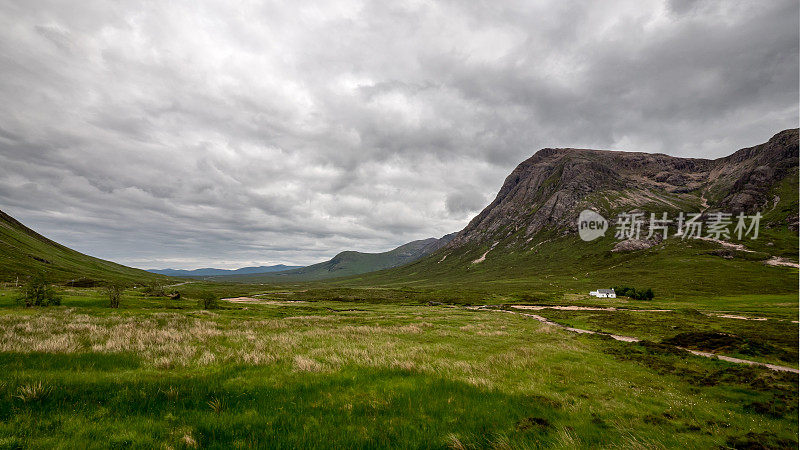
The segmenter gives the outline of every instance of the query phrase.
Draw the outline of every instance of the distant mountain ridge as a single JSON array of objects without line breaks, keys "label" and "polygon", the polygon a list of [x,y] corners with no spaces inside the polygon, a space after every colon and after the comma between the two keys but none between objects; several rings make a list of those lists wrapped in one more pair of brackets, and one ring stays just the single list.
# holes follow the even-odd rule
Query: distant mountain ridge
[{"label": "distant mountain ridge", "polygon": [[404,265],[415,261],[437,251],[449,243],[456,233],[452,233],[439,238],[431,238],[413,241],[386,252],[376,253],[367,253],[355,251],[343,251],[327,261],[296,269],[280,272],[261,274],[238,274],[222,276],[219,280],[258,281],[305,281],[320,280],[362,274]]},{"label": "distant mountain ridge", "polygon": [[285,271],[300,268],[305,266],[290,266],[282,264],[267,266],[258,266],[244,267],[236,269],[201,268],[192,270],[174,269],[147,269],[148,272],[175,277],[198,277],[224,275],[251,274],[255,274],[277,272]]}]

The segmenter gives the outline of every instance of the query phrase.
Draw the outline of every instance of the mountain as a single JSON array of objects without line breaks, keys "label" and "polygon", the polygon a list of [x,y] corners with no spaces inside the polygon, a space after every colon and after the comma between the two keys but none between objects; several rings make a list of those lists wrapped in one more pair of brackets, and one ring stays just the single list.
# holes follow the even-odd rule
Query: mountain
[{"label": "mountain", "polygon": [[[456,283],[469,283],[471,287],[496,290],[505,283],[508,288],[544,293],[587,290],[629,283],[646,286],[675,295],[700,292],[718,294],[731,292],[797,292],[797,269],[765,264],[769,261],[791,266],[797,264],[798,236],[798,129],[789,129],[776,134],[769,141],[714,160],[632,152],[563,148],[544,148],[517,166],[505,180],[495,199],[442,249],[407,266],[354,278],[353,283],[401,285],[412,283],[445,289]],[[758,239],[730,237],[726,243],[674,237],[677,228],[673,223],[668,239],[658,235],[648,241],[646,222],[641,239],[621,242],[614,237],[617,214],[640,211],[648,222],[652,212],[675,220],[679,213],[702,213],[706,222],[714,212],[754,214],[757,210],[763,215]],[[609,228],[603,237],[586,243],[578,237],[578,215],[589,208],[609,220]]]},{"label": "mountain", "polygon": [[[714,160],[673,157],[661,154],[573,149],[543,149],[521,164],[507,177],[496,198],[455,237],[448,247],[457,248],[465,245],[506,240],[512,236],[526,241],[544,229],[576,231],[578,214],[585,209],[595,209],[606,217],[613,217],[620,212],[638,209],[653,211],[698,211],[705,208],[734,213],[770,209],[775,199],[769,195],[770,190],[788,175],[797,173],[798,153],[798,129],[791,129],[777,134],[766,143],[738,151],[730,156]],[[787,217],[793,228],[797,227],[797,211]]]},{"label": "mountain", "polygon": [[233,270],[210,268],[203,268],[191,270],[171,269],[148,269],[147,272],[176,277],[198,277],[224,275],[251,274],[256,274],[278,272],[301,268],[302,266],[290,266],[279,264],[278,265],[249,267],[245,267]]},{"label": "mountain", "polygon": [[148,272],[92,257],[70,249],[35,232],[4,212],[0,210],[0,281],[11,282],[22,281],[35,273],[44,272],[51,282],[69,282],[73,285],[91,286],[105,281],[116,280],[130,282],[139,282],[163,278]]},{"label": "mountain", "polygon": [[438,250],[450,242],[456,233],[452,233],[439,238],[431,238],[413,241],[386,252],[378,253],[366,253],[354,251],[345,251],[338,254],[329,260],[305,267],[272,274],[233,275],[213,278],[221,280],[250,282],[263,281],[306,281],[319,280],[361,274],[401,266],[417,260]]}]

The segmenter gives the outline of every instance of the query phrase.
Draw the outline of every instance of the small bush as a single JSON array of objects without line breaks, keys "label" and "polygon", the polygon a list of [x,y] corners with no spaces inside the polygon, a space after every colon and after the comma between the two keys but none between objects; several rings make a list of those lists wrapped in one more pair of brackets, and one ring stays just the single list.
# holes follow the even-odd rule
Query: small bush
[{"label": "small bush", "polygon": [[52,285],[48,283],[45,275],[40,273],[32,277],[24,287],[18,301],[26,307],[37,306],[61,305],[61,299],[56,293]]},{"label": "small bush", "polygon": [[726,443],[728,448],[743,449],[768,449],[797,448],[797,442],[776,435],[771,432],[755,433],[757,432],[749,432],[743,436],[729,437]]},{"label": "small bush", "polygon": [[638,291],[634,288],[624,286],[622,287],[614,287],[614,290],[617,296],[623,296],[638,300],[651,300],[654,298],[654,294],[651,288],[647,288],[646,290],[638,290]]},{"label": "small bush", "polygon": [[168,295],[165,290],[165,286],[160,282],[152,282],[144,286],[141,291],[144,295],[154,297],[163,297]]},{"label": "small bush", "polygon": [[75,288],[91,288],[96,287],[102,284],[100,281],[84,277],[69,281],[69,286]]},{"label": "small bush", "polygon": [[122,294],[125,288],[122,284],[117,283],[113,283],[105,287],[105,292],[109,299],[111,308],[119,308]]},{"label": "small bush", "polygon": [[207,310],[212,309],[216,309],[219,307],[218,298],[215,294],[208,292],[210,293],[205,293],[201,295],[200,300],[200,304],[202,308]]}]

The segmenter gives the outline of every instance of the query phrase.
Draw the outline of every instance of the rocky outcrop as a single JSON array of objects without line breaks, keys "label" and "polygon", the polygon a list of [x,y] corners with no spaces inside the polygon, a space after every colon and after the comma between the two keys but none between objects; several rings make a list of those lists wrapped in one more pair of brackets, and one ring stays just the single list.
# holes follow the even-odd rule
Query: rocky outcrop
[{"label": "rocky outcrop", "polygon": [[651,248],[656,242],[651,240],[631,239],[627,239],[616,243],[611,252],[629,252],[634,251],[645,250]]},{"label": "rocky outcrop", "polygon": [[798,129],[793,129],[780,132],[767,142],[763,144],[740,150],[729,156],[718,160],[712,177],[716,177],[713,181],[711,189],[717,189],[724,195],[718,203],[719,208],[735,212],[743,211],[750,212],[764,207],[771,199],[769,192],[775,182],[781,180],[792,170],[796,171],[798,166]]}]

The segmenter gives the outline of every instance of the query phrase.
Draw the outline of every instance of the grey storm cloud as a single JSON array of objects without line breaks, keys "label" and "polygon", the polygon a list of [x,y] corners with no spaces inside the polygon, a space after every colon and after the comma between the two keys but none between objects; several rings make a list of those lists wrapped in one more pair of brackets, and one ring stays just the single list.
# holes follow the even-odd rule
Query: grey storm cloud
[{"label": "grey storm cloud", "polygon": [[796,0],[752,1],[671,0],[512,2],[421,1],[403,2],[331,1],[320,2],[202,1],[141,2],[88,0],[80,2],[7,0],[0,7],[0,208],[50,237],[89,254],[140,267],[184,267],[317,262],[345,249],[380,252],[408,241],[460,230],[493,196],[513,167],[542,147],[607,148],[713,158],[765,140],[779,130],[796,126],[798,117],[798,4]]},{"label": "grey storm cloud", "polygon": [[475,211],[485,206],[487,198],[479,191],[472,189],[468,189],[464,191],[453,192],[447,195],[445,203],[447,209],[451,214],[456,215],[466,216]]}]

